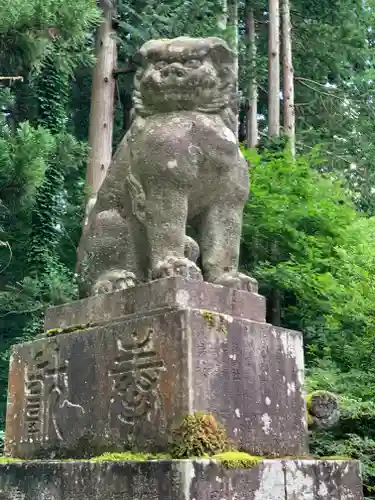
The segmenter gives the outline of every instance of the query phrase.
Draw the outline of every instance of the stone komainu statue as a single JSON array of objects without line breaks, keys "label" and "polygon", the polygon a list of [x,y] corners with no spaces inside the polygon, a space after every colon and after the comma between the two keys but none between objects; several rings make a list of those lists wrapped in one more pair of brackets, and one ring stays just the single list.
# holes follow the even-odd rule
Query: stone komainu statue
[{"label": "stone komainu statue", "polygon": [[[78,271],[82,285],[80,294],[87,295],[126,288],[138,282],[178,275],[243,289],[252,290],[256,283],[253,279],[238,272],[238,266],[242,213],[249,189],[248,166],[239,149],[235,135],[236,117],[231,106],[235,86],[234,55],[225,42],[217,38],[195,39],[183,37],[171,40],[156,40],[145,43],[139,53],[140,67],[135,75],[134,115],[131,127],[119,146],[90,214],[80,243]],[[187,226],[191,229],[194,239],[187,235]],[[196,264],[199,257],[202,270]]]}]

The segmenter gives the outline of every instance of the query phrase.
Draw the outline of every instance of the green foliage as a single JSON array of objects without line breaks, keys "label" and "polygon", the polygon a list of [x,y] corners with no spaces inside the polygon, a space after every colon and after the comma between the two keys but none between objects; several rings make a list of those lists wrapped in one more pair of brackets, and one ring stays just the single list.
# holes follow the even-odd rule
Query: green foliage
[{"label": "green foliage", "polygon": [[365,491],[371,499],[375,489],[375,397],[375,371],[371,368],[365,371],[354,368],[343,372],[340,367],[328,360],[321,360],[313,365],[308,371],[307,385],[309,390],[318,388],[333,391],[339,395],[340,407],[340,422],[328,431],[315,431],[310,438],[310,447],[313,454],[320,457],[333,456],[344,456],[360,460],[363,465],[363,476]]},{"label": "green foliage", "polygon": [[121,1],[118,6],[119,16],[119,26],[118,31],[120,48],[126,51],[128,57],[133,55],[145,41],[155,38],[171,38],[179,36],[206,36],[223,34],[217,25],[218,16],[222,11],[221,3],[216,0],[173,0],[169,2],[161,2],[157,0],[137,1]]},{"label": "green foliage", "polygon": [[[70,216],[70,199],[65,195],[64,176],[83,168],[86,155],[86,148],[64,132],[55,136],[42,127],[33,127],[25,122],[12,134],[6,127],[0,133],[0,180],[1,184],[0,239],[9,246],[0,246],[0,256],[1,268],[0,278],[1,356],[0,363],[1,409],[5,408],[6,399],[8,352],[9,346],[17,340],[31,338],[41,330],[42,316],[47,305],[65,302],[76,295],[76,287],[73,276],[74,258],[69,261],[70,269],[60,258],[60,244],[67,248],[66,239],[73,250],[73,256],[77,242],[72,240],[64,231],[66,218]],[[59,185],[59,191],[54,191],[56,184],[51,185],[50,168],[55,163],[64,175]],[[31,263],[26,257],[32,255],[34,259]],[[45,189],[49,184],[52,188],[50,193]]]},{"label": "green foliage", "polygon": [[327,356],[345,368],[371,366],[372,360],[374,287],[372,280],[375,265],[374,244],[375,219],[359,215],[350,199],[350,194],[337,182],[317,172],[315,167],[320,160],[315,155],[291,161],[287,153],[274,155],[266,153],[261,156],[250,152],[246,154],[251,161],[252,190],[245,210],[244,219],[242,265],[260,281],[262,292],[269,296],[274,287],[282,291],[281,298],[282,320],[284,325],[303,330],[308,345],[307,356],[309,362]]},{"label": "green foliage", "polygon": [[66,151],[66,144],[64,140],[64,131],[67,121],[67,110],[69,94],[68,75],[57,67],[52,56],[46,63],[36,82],[36,93],[39,106],[39,123],[52,132],[59,135],[56,141],[56,152],[51,158],[42,183],[38,189],[32,214],[32,221],[31,243],[29,252],[30,270],[32,274],[39,274],[44,271],[49,262],[56,260],[54,256],[58,242],[61,238],[59,225],[60,215],[63,210],[64,199],[62,193],[64,182],[64,173],[62,159]]},{"label": "green foliage", "polygon": [[[291,4],[293,47],[293,61],[296,105],[295,110],[297,126],[297,150],[301,153],[307,153],[319,143],[322,147],[322,158],[326,159],[323,170],[338,178],[345,178],[353,193],[353,197],[358,208],[373,215],[375,208],[374,193],[370,190],[374,183],[374,118],[373,104],[374,98],[374,42],[375,0],[367,0],[365,4],[360,0],[328,1],[311,2],[304,0],[294,0]],[[258,0],[250,4],[255,13],[257,36],[256,43],[257,53],[255,66],[250,64],[251,51],[245,36],[245,2],[240,2],[240,87],[245,100],[251,78],[255,76],[259,85],[259,100],[258,104],[260,135],[267,135],[268,73],[268,3],[264,0]]]},{"label": "green foliage", "polygon": [[36,95],[39,106],[38,120],[41,125],[55,133],[59,132],[65,128],[67,121],[67,108],[69,97],[69,75],[65,72],[59,69],[56,64],[56,54],[52,54],[47,58],[41,71],[36,80]]},{"label": "green foliage", "polygon": [[87,47],[88,38],[90,31],[100,20],[100,12],[92,0],[77,0],[65,2],[58,0],[34,0],[30,1],[20,0],[11,3],[7,0],[0,0],[0,11],[8,13],[0,20],[0,68],[7,68],[10,73],[19,71],[20,67],[38,70],[42,67],[44,60],[53,49],[54,44],[53,39],[57,40],[60,55],[59,62],[63,67],[72,71],[78,62],[82,63],[92,59]]},{"label": "green foliage", "polygon": [[179,426],[173,431],[171,446],[171,456],[176,459],[209,456],[215,455],[229,450],[229,444],[225,429],[217,422],[213,415],[200,412],[187,415]]},{"label": "green foliage", "polygon": [[320,456],[349,456],[363,461],[366,492],[370,493],[375,485],[375,433],[375,392],[374,349],[375,343],[374,312],[375,219],[357,212],[351,198],[351,193],[330,176],[319,173],[319,156],[315,153],[307,157],[298,157],[294,162],[287,151],[280,153],[266,151],[261,155],[249,150],[246,155],[251,161],[251,193],[245,209],[242,250],[242,263],[245,269],[257,278],[261,285],[261,292],[270,297],[276,287],[280,292],[282,326],[303,331],[308,367],[308,391],[328,391],[340,396],[340,422],[328,431],[313,431],[310,444],[312,452]]},{"label": "green foliage", "polygon": [[0,311],[1,323],[0,346],[0,428],[3,424],[6,396],[9,346],[14,342],[32,338],[41,331],[43,315],[46,307],[67,301],[77,295],[74,277],[75,253],[80,232],[84,203],[84,182],[87,147],[69,133],[72,124],[70,107],[71,93],[70,84],[75,71],[94,62],[92,47],[94,30],[100,19],[100,11],[91,0],[63,3],[59,0],[31,1],[18,0],[10,4],[0,0],[0,5],[7,14],[0,22],[0,75],[24,76],[24,81],[0,86],[0,104],[6,111],[0,122]]}]

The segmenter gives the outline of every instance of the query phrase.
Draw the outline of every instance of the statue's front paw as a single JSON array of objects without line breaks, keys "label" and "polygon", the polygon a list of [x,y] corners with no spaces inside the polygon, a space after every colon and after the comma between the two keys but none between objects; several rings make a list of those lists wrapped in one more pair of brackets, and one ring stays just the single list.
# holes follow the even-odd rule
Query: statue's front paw
[{"label": "statue's front paw", "polygon": [[258,282],[253,278],[245,274],[237,272],[229,272],[224,274],[214,281],[214,284],[225,286],[254,293],[258,293]]},{"label": "statue's front paw", "polygon": [[130,288],[135,287],[137,283],[137,279],[134,273],[129,272],[124,270],[114,270],[102,274],[96,282],[93,287],[93,295],[98,295],[98,294],[115,292],[126,289]]},{"label": "statue's front paw", "polygon": [[156,266],[152,273],[152,279],[158,279],[170,277],[179,276],[192,280],[203,280],[202,272],[196,264],[190,260],[184,257],[168,256],[164,260],[159,262]]}]

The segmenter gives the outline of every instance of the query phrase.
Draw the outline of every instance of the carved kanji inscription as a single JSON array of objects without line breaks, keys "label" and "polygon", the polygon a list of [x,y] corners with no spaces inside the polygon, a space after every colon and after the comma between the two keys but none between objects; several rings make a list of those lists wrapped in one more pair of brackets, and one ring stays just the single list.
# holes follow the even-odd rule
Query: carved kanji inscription
[{"label": "carved kanji inscription", "polygon": [[158,384],[161,371],[165,370],[164,362],[153,348],[152,342],[153,330],[149,328],[144,338],[139,338],[137,332],[133,332],[131,340],[127,342],[120,339],[117,340],[117,355],[114,362],[114,368],[108,372],[112,382],[112,396],[111,400],[112,408],[115,403],[120,403],[121,411],[117,414],[117,418],[124,424],[134,425],[136,419],[140,417],[144,417],[152,411],[155,400],[159,397],[158,390]]},{"label": "carved kanji inscription", "polygon": [[26,441],[46,441],[54,437],[61,441],[64,439],[63,433],[58,420],[59,411],[65,406],[75,407],[84,412],[82,406],[71,404],[69,392],[68,367],[69,362],[66,360],[61,360],[59,354],[59,347],[57,343],[51,343],[45,351],[41,350],[36,352],[31,361],[26,367],[25,374],[25,400],[26,398],[24,424],[25,422],[24,436]]}]

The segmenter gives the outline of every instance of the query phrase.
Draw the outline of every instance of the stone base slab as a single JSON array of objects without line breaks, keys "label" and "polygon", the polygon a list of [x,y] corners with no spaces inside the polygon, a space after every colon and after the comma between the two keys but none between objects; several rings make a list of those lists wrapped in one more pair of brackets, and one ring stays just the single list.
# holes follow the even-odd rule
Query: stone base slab
[{"label": "stone base slab", "polygon": [[265,322],[266,311],[265,298],[257,294],[233,289],[200,281],[192,281],[178,277],[158,280],[119,292],[102,294],[52,308],[47,311],[45,321],[45,330],[56,328],[67,328],[73,325],[102,324],[130,315],[143,315],[156,312],[188,308],[210,311],[259,322]]},{"label": "stone base slab", "polygon": [[331,461],[267,460],[249,469],[224,469],[219,463],[209,460],[191,461],[111,462],[58,462],[60,461],[0,464],[0,500],[184,500],[359,500],[363,498],[359,463],[354,461]]},{"label": "stone base slab", "polygon": [[78,458],[97,455],[107,451],[135,450],[152,452],[167,451],[173,428],[180,423],[185,415],[198,411],[213,413],[219,422],[223,424],[235,446],[257,456],[278,457],[305,455],[307,433],[305,404],[303,394],[303,355],[301,334],[269,325],[193,309],[182,309],[142,317],[126,319],[96,327],[45,338],[14,346],[10,364],[5,449],[8,455],[22,459],[41,458]]}]

